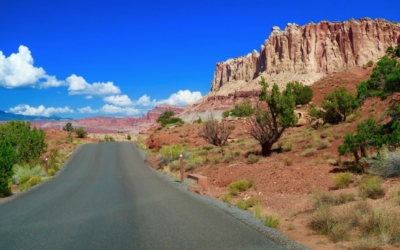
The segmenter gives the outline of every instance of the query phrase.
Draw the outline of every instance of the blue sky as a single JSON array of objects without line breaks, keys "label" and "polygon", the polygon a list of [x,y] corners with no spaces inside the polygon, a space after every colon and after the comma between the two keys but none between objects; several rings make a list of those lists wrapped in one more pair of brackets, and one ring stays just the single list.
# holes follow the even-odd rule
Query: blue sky
[{"label": "blue sky", "polygon": [[322,20],[339,21],[362,17],[383,18],[392,21],[400,21],[397,0],[367,1],[282,1],[253,0],[241,1],[208,1],[128,1],[114,0],[110,1],[74,0],[63,1],[45,0],[30,1],[26,0],[1,0],[0,31],[0,110],[16,113],[77,118],[92,116],[139,116],[159,103],[164,102],[181,105],[195,101],[209,92],[216,62],[248,54],[254,49],[259,50],[261,45],[269,36],[272,26],[280,26],[283,30],[288,22],[303,25],[312,21],[316,23]]}]

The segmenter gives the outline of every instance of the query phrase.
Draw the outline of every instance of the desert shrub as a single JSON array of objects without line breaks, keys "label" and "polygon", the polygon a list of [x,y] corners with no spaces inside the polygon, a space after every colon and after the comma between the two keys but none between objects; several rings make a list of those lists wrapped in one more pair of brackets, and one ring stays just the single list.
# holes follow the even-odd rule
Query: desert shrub
[{"label": "desert shrub", "polygon": [[227,203],[231,203],[231,201],[233,198],[234,197],[230,194],[224,194],[220,196],[220,198],[223,202]]},{"label": "desert shrub", "polygon": [[239,104],[235,104],[235,106],[233,109],[224,111],[223,113],[223,117],[233,116],[236,117],[247,117],[251,116],[254,113],[254,109],[249,99],[247,99],[242,102],[244,103]]},{"label": "desert shrub", "polygon": [[262,217],[262,209],[260,204],[258,203],[254,205],[253,209],[253,213],[254,217],[260,219],[261,221]]},{"label": "desert shrub", "polygon": [[284,159],[284,163],[286,166],[290,166],[293,165],[293,160],[290,158],[289,157],[285,157]]},{"label": "desert shrub", "polygon": [[279,145],[283,152],[287,152],[291,151],[294,147],[294,142],[293,138],[288,138],[288,139],[284,141],[280,144]]},{"label": "desert shrub", "polygon": [[29,188],[34,186],[40,183],[41,181],[41,177],[39,176],[31,176],[28,180],[20,185],[20,190],[23,191],[29,189]]},{"label": "desert shrub", "polygon": [[199,117],[196,122],[198,123],[196,124],[201,124],[203,122],[200,116]]},{"label": "desert shrub", "polygon": [[250,154],[247,158],[247,163],[249,164],[253,164],[258,162],[260,158],[259,156],[252,154]]},{"label": "desert shrub", "polygon": [[348,115],[346,119],[346,122],[350,123],[353,122],[358,119],[361,115],[359,111],[357,110],[351,114]]},{"label": "desert shrub", "polygon": [[64,125],[62,129],[63,131],[72,132],[74,131],[74,127],[73,127],[71,122],[67,122],[69,123],[66,123],[65,127]]},{"label": "desert shrub", "polygon": [[103,140],[101,141],[106,142],[114,142],[115,140],[112,136],[106,135],[105,135]]},{"label": "desert shrub", "polygon": [[187,170],[191,170],[195,168],[204,164],[206,160],[206,158],[200,157],[194,157],[190,156],[185,162],[185,169]]},{"label": "desert shrub", "polygon": [[374,209],[369,213],[365,215],[363,220],[361,220],[359,226],[361,235],[365,237],[369,236],[373,236],[377,237],[380,241],[385,243],[394,244],[400,242],[400,214],[395,208],[385,207],[386,208]]},{"label": "desert shrub", "polygon": [[302,104],[306,104],[310,102],[313,96],[313,92],[311,88],[308,86],[303,84],[303,83],[297,81],[295,82],[290,82],[286,85],[289,85],[289,88],[286,89],[291,89],[294,95],[295,99],[295,104],[297,105]]},{"label": "desert shrub", "polygon": [[347,240],[350,238],[350,231],[351,227],[347,221],[340,221],[333,225],[329,233],[329,237],[333,242],[337,242]]},{"label": "desert shrub", "polygon": [[244,179],[231,183],[228,187],[229,193],[232,195],[236,196],[238,193],[239,192],[245,191],[254,186],[254,180],[250,179]]},{"label": "desert shrub", "polygon": [[224,147],[226,146],[227,142],[228,139],[231,133],[234,128],[233,126],[228,124],[225,120],[219,121],[215,120],[212,115],[211,115],[210,119],[205,123],[204,122],[203,128],[199,131],[199,135],[207,142],[211,144],[220,148],[222,155],[226,154],[225,153]]},{"label": "desert shrub", "polygon": [[330,145],[330,143],[326,140],[317,140],[315,143],[318,150],[324,149],[329,147]]},{"label": "desert shrub", "polygon": [[77,133],[78,138],[85,138],[87,135],[87,131],[85,130],[81,127],[80,127],[76,129],[75,130],[76,135]]},{"label": "desert shrub", "polygon": [[56,173],[56,169],[50,168],[48,171],[49,176],[54,176]]},{"label": "desert shrub", "polygon": [[311,217],[308,223],[309,228],[318,233],[319,234],[326,235],[330,232],[332,227],[337,221],[337,220],[334,215],[331,208],[327,205],[323,206],[319,206]]},{"label": "desert shrub", "polygon": [[252,207],[257,203],[256,199],[253,197],[251,197],[245,200],[238,201],[236,204],[237,207],[242,210],[247,210]]},{"label": "desert shrub", "polygon": [[358,183],[359,190],[362,197],[365,197],[373,199],[377,199],[382,197],[385,195],[385,191],[382,184],[382,180],[380,177],[376,176],[372,176],[368,175],[369,176],[363,176],[361,180]]},{"label": "desert shrub", "polygon": [[266,215],[265,216],[263,220],[263,224],[268,227],[273,228],[277,228],[279,226],[280,222],[278,217],[273,215],[270,216]]},{"label": "desert shrub", "polygon": [[367,62],[366,66],[368,67],[372,67],[374,64],[375,63],[371,60]]},{"label": "desert shrub", "polygon": [[185,158],[187,158],[188,154],[187,150],[187,146],[182,146],[181,144],[178,144],[174,145],[166,145],[160,148],[159,155],[158,154],[159,165],[162,166],[179,159],[181,154]]},{"label": "desert shrub", "polygon": [[379,247],[381,244],[378,239],[377,239],[374,237],[362,237],[353,243],[352,249],[357,250],[372,250],[379,249]]},{"label": "desert shrub", "polygon": [[333,182],[335,183],[338,188],[345,188],[349,186],[349,184],[353,182],[354,181],[353,178],[352,174],[349,172],[343,172],[338,174],[332,178]]},{"label": "desert shrub", "polygon": [[12,183],[18,185],[22,184],[26,182],[33,176],[46,176],[46,173],[42,167],[38,165],[31,167],[27,164],[21,165],[16,164],[15,166],[14,164],[13,170],[14,174],[12,178]]},{"label": "desert shrub", "polygon": [[309,148],[305,150],[301,153],[301,156],[310,157],[308,156],[313,156],[315,154],[316,150],[315,148]]},{"label": "desert shrub", "polygon": [[334,166],[338,166],[339,165],[339,161],[337,159],[329,158],[331,159],[327,159],[326,163],[327,163]]},{"label": "desert shrub", "polygon": [[127,140],[131,140],[131,135],[129,133],[127,136]]},{"label": "desert shrub", "polygon": [[318,191],[313,195],[314,205],[315,207],[319,207],[329,205],[341,205],[355,200],[354,194],[350,193],[344,193],[344,192],[336,194],[331,192],[322,191]]},{"label": "desert shrub", "polygon": [[221,161],[221,157],[216,156],[214,157],[213,157],[209,159],[211,163],[215,164],[219,164]]},{"label": "desert shrub", "polygon": [[170,110],[166,111],[162,114],[162,115],[157,118],[157,122],[159,122],[163,128],[169,124],[173,124],[182,125],[183,123],[183,122],[180,118],[172,117],[175,115],[173,111]]},{"label": "desert shrub", "polygon": [[235,155],[232,153],[229,154],[224,156],[225,157],[221,160],[225,163],[229,163],[235,161]]},{"label": "desert shrub", "polygon": [[377,175],[383,178],[395,177],[396,176],[400,175],[400,151],[392,151],[384,150],[381,154],[374,158],[372,158],[366,161],[366,162],[370,169],[370,173]]}]

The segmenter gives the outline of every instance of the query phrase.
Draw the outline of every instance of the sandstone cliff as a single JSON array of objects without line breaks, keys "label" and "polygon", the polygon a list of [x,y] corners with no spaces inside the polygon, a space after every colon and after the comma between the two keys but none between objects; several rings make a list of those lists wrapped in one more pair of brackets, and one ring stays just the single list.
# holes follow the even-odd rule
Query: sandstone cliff
[{"label": "sandstone cliff", "polygon": [[[217,63],[211,88],[212,93],[218,91],[224,86],[236,82],[240,85],[244,85],[261,75],[267,76],[267,81],[273,81],[281,84],[291,80],[299,80],[307,84],[311,84],[325,75],[356,66],[361,66],[371,60],[375,61],[384,55],[388,46],[400,43],[400,24],[396,22],[391,22],[381,19],[363,18],[359,20],[350,20],[343,22],[335,22],[323,21],[317,24],[311,23],[301,26],[289,23],[284,30],[274,26],[269,37],[261,47],[260,52],[254,51],[246,56],[230,59],[225,62]],[[225,91],[225,95],[237,88],[231,86]],[[254,83],[250,89],[255,87]]]}]

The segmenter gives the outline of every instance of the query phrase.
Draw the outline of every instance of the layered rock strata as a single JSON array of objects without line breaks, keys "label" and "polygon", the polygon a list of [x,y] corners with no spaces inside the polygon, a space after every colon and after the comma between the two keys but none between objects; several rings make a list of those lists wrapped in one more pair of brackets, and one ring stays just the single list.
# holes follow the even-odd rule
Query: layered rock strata
[{"label": "layered rock strata", "polygon": [[[310,84],[324,75],[365,64],[370,60],[375,61],[382,57],[389,46],[394,46],[400,43],[400,24],[396,22],[391,22],[381,19],[362,18],[358,20],[353,19],[343,22],[336,22],[322,21],[318,24],[310,23],[303,26],[289,23],[283,31],[278,27],[273,27],[270,36],[261,47],[260,52],[254,51],[246,56],[230,59],[225,62],[217,63],[211,87],[212,92],[219,91],[224,85],[237,82],[249,82],[261,75],[273,76],[284,73],[288,77],[279,77],[283,80],[298,80],[305,79],[306,83]],[[303,75],[308,75],[311,80],[307,82],[307,77]]]}]

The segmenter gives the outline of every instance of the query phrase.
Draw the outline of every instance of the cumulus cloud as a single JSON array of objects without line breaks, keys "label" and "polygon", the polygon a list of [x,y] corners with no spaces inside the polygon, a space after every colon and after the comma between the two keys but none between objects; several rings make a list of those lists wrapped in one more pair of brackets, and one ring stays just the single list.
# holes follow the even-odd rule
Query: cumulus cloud
[{"label": "cumulus cloud", "polygon": [[89,95],[84,97],[86,98],[84,99],[89,99],[87,100],[93,99],[93,96]]},{"label": "cumulus cloud", "polygon": [[157,102],[160,103],[165,103],[173,105],[177,105],[181,106],[186,104],[190,104],[195,102],[201,98],[202,98],[202,96],[200,92],[196,91],[197,92],[192,92],[188,90],[179,90],[178,92],[171,95],[168,99]]},{"label": "cumulus cloud", "polygon": [[106,104],[100,109],[100,111],[108,114],[112,114],[131,115],[138,115],[140,112],[140,110],[130,107],[120,107],[112,105]]},{"label": "cumulus cloud", "polygon": [[82,114],[94,114],[100,112],[96,109],[93,110],[90,106],[86,106],[86,107],[78,109],[78,112]]},{"label": "cumulus cloud", "polygon": [[151,101],[150,97],[145,94],[136,101],[135,102],[136,105],[145,107],[154,106],[156,105],[156,101],[155,100]]},{"label": "cumulus cloud", "polygon": [[41,105],[37,107],[32,107],[28,105],[24,104],[22,104],[8,110],[12,113],[25,115],[44,116],[48,117],[55,114],[66,113],[74,113],[74,110],[70,109],[68,106],[61,108],[63,107],[56,108],[52,107],[46,108],[45,106]]},{"label": "cumulus cloud", "polygon": [[103,99],[104,102],[110,103],[116,106],[131,106],[134,104],[131,100],[127,95],[114,95],[112,96],[108,96],[104,98]]},{"label": "cumulus cloud", "polygon": [[25,46],[21,45],[18,49],[18,53],[12,53],[9,57],[5,57],[2,51],[0,51],[0,86],[10,89],[14,88],[23,87],[36,87],[41,88],[56,87],[66,85],[65,81],[58,81],[56,77],[47,75],[44,69],[40,67],[35,67],[33,58],[29,49]]},{"label": "cumulus cloud", "polygon": [[83,77],[72,74],[71,76],[66,79],[66,81],[69,85],[69,86],[68,90],[70,95],[96,95],[100,96],[111,95],[120,94],[121,92],[119,88],[112,83],[114,82],[101,83],[103,82],[98,82],[91,84],[87,83],[85,79]]}]

